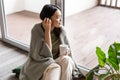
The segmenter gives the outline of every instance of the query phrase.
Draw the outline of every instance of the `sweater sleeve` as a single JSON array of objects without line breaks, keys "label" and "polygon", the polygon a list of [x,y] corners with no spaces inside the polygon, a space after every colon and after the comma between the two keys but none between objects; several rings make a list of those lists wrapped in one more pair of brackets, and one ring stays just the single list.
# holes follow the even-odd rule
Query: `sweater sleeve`
[{"label": "sweater sleeve", "polygon": [[49,58],[53,58],[52,54],[47,44],[44,39],[44,35],[41,34],[45,34],[41,32],[43,32],[41,28],[39,27],[41,26],[36,26],[32,29],[31,34],[31,38],[30,51],[30,57],[36,61],[45,61],[51,59]]}]

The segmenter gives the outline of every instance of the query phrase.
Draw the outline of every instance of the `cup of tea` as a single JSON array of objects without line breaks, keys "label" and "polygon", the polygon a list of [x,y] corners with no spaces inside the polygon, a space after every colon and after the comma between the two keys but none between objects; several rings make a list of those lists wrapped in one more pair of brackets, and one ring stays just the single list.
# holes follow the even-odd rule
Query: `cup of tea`
[{"label": "cup of tea", "polygon": [[61,44],[60,46],[59,44],[60,56],[68,54],[67,53],[67,52],[69,49],[68,45],[64,44]]}]

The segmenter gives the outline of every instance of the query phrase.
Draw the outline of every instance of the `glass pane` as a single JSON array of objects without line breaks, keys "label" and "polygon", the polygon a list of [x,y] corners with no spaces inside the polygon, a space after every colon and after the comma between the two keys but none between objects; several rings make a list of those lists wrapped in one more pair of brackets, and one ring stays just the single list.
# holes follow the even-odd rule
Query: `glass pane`
[{"label": "glass pane", "polygon": [[[49,3],[50,3],[50,0],[34,0],[36,1],[32,0],[4,0],[5,13],[6,17],[6,24],[7,34],[8,38],[11,38],[18,41],[23,43],[29,45],[30,43],[31,30],[33,26],[37,23],[41,22],[41,20],[39,18],[39,13],[44,5],[44,4]],[[30,5],[35,5],[33,6]]]},{"label": "glass pane", "polygon": [[116,2],[116,0],[112,0],[112,6],[115,6]]},{"label": "glass pane", "polygon": [[103,4],[104,5],[106,0],[101,0],[101,4]]},{"label": "glass pane", "polygon": [[106,5],[110,6],[110,1],[112,0],[107,0],[107,1]]},{"label": "glass pane", "polygon": [[1,23],[0,25],[0,39],[1,37]]},{"label": "glass pane", "polygon": [[117,5],[117,7],[120,7],[120,0],[118,0]]},{"label": "glass pane", "polygon": [[1,37],[1,28],[2,23],[1,20],[2,22],[1,18],[2,20],[1,11],[2,13],[1,8],[1,0],[0,3],[0,39]]}]

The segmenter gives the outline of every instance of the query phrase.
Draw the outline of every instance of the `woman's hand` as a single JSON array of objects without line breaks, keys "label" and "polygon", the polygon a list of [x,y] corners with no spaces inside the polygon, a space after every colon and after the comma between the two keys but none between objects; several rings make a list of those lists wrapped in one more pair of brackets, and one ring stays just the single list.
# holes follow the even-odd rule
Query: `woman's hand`
[{"label": "woman's hand", "polygon": [[65,55],[69,55],[70,53],[70,48],[67,48],[66,53]]},{"label": "woman's hand", "polygon": [[48,18],[46,18],[44,19],[42,24],[46,32],[47,31],[51,31],[51,25],[52,23],[50,19]]}]

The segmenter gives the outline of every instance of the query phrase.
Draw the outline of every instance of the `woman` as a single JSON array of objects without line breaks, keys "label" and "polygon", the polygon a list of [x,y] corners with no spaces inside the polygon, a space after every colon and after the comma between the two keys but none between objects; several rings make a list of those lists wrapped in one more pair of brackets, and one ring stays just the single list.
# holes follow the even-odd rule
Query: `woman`
[{"label": "woman", "polygon": [[30,48],[30,52],[28,60],[27,60],[22,69],[20,75],[20,80],[71,80],[72,78],[72,72],[75,67],[74,63],[69,55],[71,55],[67,50],[66,53],[64,56],[60,56],[59,49],[59,45],[62,44],[67,44],[68,46],[68,42],[67,40],[65,31],[62,26],[61,16],[61,12],[60,8],[54,5],[48,4],[44,6],[40,14],[40,19],[43,21],[40,23],[36,24],[33,28],[31,32],[32,32]]}]

